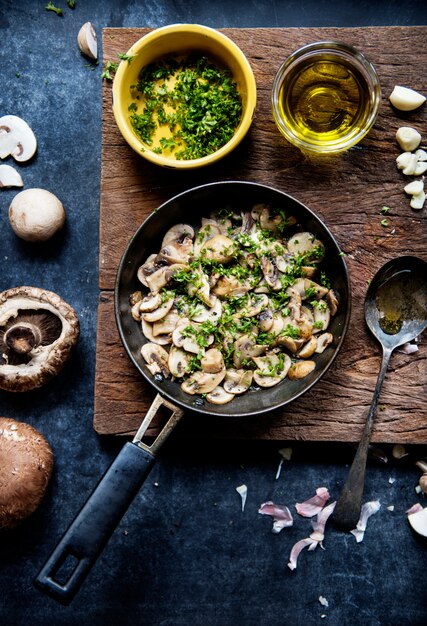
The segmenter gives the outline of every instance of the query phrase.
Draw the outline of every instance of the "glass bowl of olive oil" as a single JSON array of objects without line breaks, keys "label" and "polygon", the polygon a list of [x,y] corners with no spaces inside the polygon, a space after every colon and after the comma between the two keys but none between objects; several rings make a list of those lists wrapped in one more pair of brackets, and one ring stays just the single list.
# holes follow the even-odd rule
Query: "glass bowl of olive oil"
[{"label": "glass bowl of olive oil", "polygon": [[381,92],[378,77],[375,69],[362,53],[351,46],[337,41],[322,41],[306,45],[292,53],[280,67],[274,79],[272,93],[272,108],[274,118],[279,130],[289,142],[304,151],[327,154],[345,151],[359,142],[371,129],[377,117],[381,98]]}]

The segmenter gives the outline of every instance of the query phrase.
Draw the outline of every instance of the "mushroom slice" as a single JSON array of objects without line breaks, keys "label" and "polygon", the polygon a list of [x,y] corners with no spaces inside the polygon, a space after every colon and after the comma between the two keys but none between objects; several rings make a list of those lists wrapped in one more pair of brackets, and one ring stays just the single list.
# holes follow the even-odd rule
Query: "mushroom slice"
[{"label": "mushroom slice", "polygon": [[184,392],[191,395],[200,394],[206,394],[212,392],[224,379],[226,372],[225,366],[219,373],[211,373],[200,371],[198,371],[193,374],[181,384],[181,387]]},{"label": "mushroom slice", "polygon": [[299,361],[291,365],[287,373],[290,380],[296,380],[304,378],[314,370],[316,365],[314,361],[305,360],[303,361]]},{"label": "mushroom slice", "polygon": [[[146,321],[151,323],[156,322],[164,318],[169,313],[173,306],[174,302],[174,298],[171,293],[170,296],[155,309],[141,315]],[[140,306],[140,312],[141,310],[141,304]]]},{"label": "mushroom slice", "polygon": [[22,119],[13,115],[7,115],[0,118],[0,158],[3,159],[10,155],[18,162],[23,162],[29,160],[34,154],[37,148],[37,142],[34,133],[26,122]]},{"label": "mushroom slice", "polygon": [[0,417],[0,529],[12,529],[22,520],[26,518],[36,510],[44,495],[52,473],[54,461],[52,450],[46,439],[31,425],[5,417]]},{"label": "mushroom slice", "polygon": [[266,351],[267,347],[264,345],[260,345],[256,344],[255,340],[247,335],[243,335],[234,342],[234,346],[233,361],[236,369],[241,369],[244,362],[258,356],[262,354]]},{"label": "mushroom slice", "polygon": [[252,286],[249,281],[245,281],[241,282],[234,276],[222,276],[212,290],[212,292],[219,297],[226,298],[230,296],[239,296],[243,295],[247,293],[251,290]]},{"label": "mushroom slice", "polygon": [[214,296],[210,296],[214,303],[213,307],[208,308],[201,303],[197,304],[195,312],[191,317],[192,321],[199,323],[209,321],[215,325],[217,325],[220,320],[222,313],[222,304],[220,300]]},{"label": "mushroom slice", "polygon": [[296,223],[296,219],[291,216],[287,217],[284,212],[274,216],[271,215],[270,209],[268,206],[264,206],[259,212],[259,217],[260,225],[263,230],[267,230],[275,232],[281,231],[288,226],[290,226]]},{"label": "mushroom slice", "polygon": [[175,225],[168,230],[165,235],[162,241],[161,248],[163,248],[169,244],[173,242],[177,242],[181,243],[188,239],[194,239],[194,230],[191,225],[179,223]]},{"label": "mushroom slice", "polygon": [[254,294],[249,300],[248,305],[242,309],[242,317],[253,317],[259,315],[268,306],[269,302],[267,295],[263,294]]},{"label": "mushroom slice", "polygon": [[148,288],[148,284],[146,280],[146,275],[149,273],[153,273],[157,269],[159,269],[155,267],[155,260],[157,256],[156,254],[151,254],[146,260],[143,265],[140,266],[137,272],[137,278],[142,284]]},{"label": "mushroom slice", "polygon": [[319,354],[323,353],[327,346],[331,344],[333,340],[333,335],[330,333],[324,333],[318,337],[317,340],[317,344],[315,352]]},{"label": "mushroom slice", "polygon": [[225,380],[223,384],[224,389],[227,393],[232,394],[241,394],[246,392],[249,388],[252,383],[253,376],[253,372],[250,370],[241,369],[237,370],[233,369],[228,369],[226,373]]},{"label": "mushroom slice", "polygon": [[0,293],[0,389],[15,392],[27,391],[44,385],[60,371],[70,357],[79,336],[79,320],[73,308],[53,292],[33,287],[17,287]]},{"label": "mushroom slice", "polygon": [[153,331],[153,324],[147,322],[141,317],[141,323],[142,331],[146,339],[151,342],[161,345],[166,345],[171,343],[170,335],[158,335],[154,336]]},{"label": "mushroom slice", "polygon": [[326,300],[328,304],[331,315],[334,316],[337,312],[339,303],[336,295],[332,288],[327,292],[326,296]]},{"label": "mushroom slice", "polygon": [[214,303],[214,299],[210,293],[209,280],[207,275],[199,268],[198,268],[193,271],[193,277],[192,281],[187,284],[187,291],[190,296],[194,296],[198,297],[201,301],[209,307],[213,307]]},{"label": "mushroom slice", "polygon": [[193,244],[192,239],[188,238],[183,244],[178,244],[180,243],[174,241],[163,247],[162,248],[156,258],[157,262],[165,262],[169,264],[179,264],[188,263],[191,254],[193,249]]},{"label": "mushroom slice", "polygon": [[304,299],[311,296],[309,294],[313,294],[313,290],[316,298],[322,298],[329,293],[329,289],[322,286],[306,278],[304,281],[304,293],[301,298]]},{"label": "mushroom slice", "polygon": [[232,260],[237,248],[235,242],[222,234],[218,234],[204,242],[201,248],[200,254],[204,256],[204,258],[223,264],[227,264]]},{"label": "mushroom slice", "polygon": [[161,305],[162,301],[162,297],[159,293],[155,294],[149,294],[139,300],[139,309],[140,313],[145,313],[153,311]]},{"label": "mushroom slice", "polygon": [[275,291],[281,290],[282,285],[279,276],[279,272],[275,264],[266,256],[262,256],[260,260],[260,266],[267,284]]},{"label": "mushroom slice", "polygon": [[317,268],[312,266],[301,266],[301,270],[305,277],[309,279],[313,278],[317,271]]},{"label": "mushroom slice", "polygon": [[216,236],[221,234],[220,228],[213,224],[207,224],[201,227],[198,232],[194,242],[194,248],[193,253],[196,258],[200,255],[203,245],[209,240]]},{"label": "mushroom slice", "polygon": [[223,370],[225,366],[222,354],[218,348],[212,348],[207,350],[201,359],[201,367],[204,372],[213,373],[217,373]]},{"label": "mushroom slice", "polygon": [[138,303],[141,303],[142,299],[142,292],[138,290],[130,294],[129,298],[129,302],[131,306],[133,306]]},{"label": "mushroom slice", "polygon": [[177,325],[181,318],[179,314],[174,311],[171,311],[168,313],[158,321],[154,321],[152,329],[153,335],[155,337],[159,335],[170,334],[174,331]]},{"label": "mushroom slice", "polygon": [[170,349],[168,361],[168,367],[172,376],[175,378],[181,378],[188,372],[190,360],[190,356],[189,353],[182,349],[172,345]]},{"label": "mushroom slice", "polygon": [[262,310],[258,317],[260,329],[264,332],[268,332],[272,329],[274,321],[274,316],[272,311],[270,308],[266,308]]},{"label": "mushroom slice", "polygon": [[313,333],[318,333],[327,329],[329,325],[331,316],[327,303],[323,300],[319,300],[313,309],[314,325],[313,329]]},{"label": "mushroom slice", "polygon": [[151,342],[150,342],[143,345],[141,349],[141,354],[146,362],[147,367],[152,374],[160,374],[166,378],[169,376],[170,372],[168,365],[169,356],[166,350],[159,345]]},{"label": "mushroom slice", "polygon": [[135,321],[139,321],[141,320],[140,307],[140,302],[136,302],[131,308],[131,313],[132,317]]},{"label": "mushroom slice", "polygon": [[211,392],[206,395],[206,398],[210,403],[220,405],[226,404],[235,398],[234,394],[227,393],[224,388],[220,386],[218,386]]},{"label": "mushroom slice", "polygon": [[275,263],[279,271],[283,273],[285,273],[291,268],[292,264],[292,256],[290,253],[286,252],[287,253],[280,254],[276,256],[275,257]]},{"label": "mushroom slice", "polygon": [[312,336],[303,347],[299,352],[298,355],[301,358],[305,359],[311,357],[317,350],[318,339],[314,336]]},{"label": "mushroom slice", "polygon": [[163,266],[156,270],[151,274],[146,275],[146,283],[152,294],[156,294],[164,287],[165,287],[168,281],[166,277],[166,272],[168,268],[167,266]]},{"label": "mushroom slice", "polygon": [[23,187],[23,181],[21,176],[11,165],[2,164],[0,167],[0,188],[15,187]]},{"label": "mushroom slice", "polygon": [[279,335],[277,338],[275,343],[283,346],[293,354],[295,354],[301,345],[295,340],[292,337],[288,336]]},{"label": "mushroom slice", "polygon": [[283,353],[279,354],[270,353],[262,357],[255,357],[253,360],[257,366],[253,376],[254,380],[259,386],[268,388],[274,386],[286,377],[291,364],[291,360],[289,356]]},{"label": "mushroom slice", "polygon": [[293,235],[288,242],[288,248],[290,253],[294,255],[304,255],[305,259],[314,263],[319,262],[323,259],[325,250],[323,243],[319,240],[311,232],[303,232]]}]

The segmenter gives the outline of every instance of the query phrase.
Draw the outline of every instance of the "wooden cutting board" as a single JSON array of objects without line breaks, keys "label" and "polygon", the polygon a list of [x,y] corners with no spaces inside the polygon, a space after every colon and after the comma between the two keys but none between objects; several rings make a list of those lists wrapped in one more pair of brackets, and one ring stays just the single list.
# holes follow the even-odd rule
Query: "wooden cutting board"
[{"label": "wooden cutting board", "polygon": [[[353,304],[351,323],[344,345],[333,366],[321,381],[300,399],[276,412],[256,418],[211,418],[187,414],[179,429],[179,435],[260,439],[358,441],[372,396],[380,363],[379,345],[368,335],[363,318],[363,304],[368,282],[385,262],[397,256],[411,254],[427,259],[426,209],[417,212],[411,209],[402,188],[408,181],[396,167],[395,160],[400,151],[395,139],[396,130],[404,124],[417,128],[427,143],[427,105],[412,113],[400,114],[392,110],[387,98],[395,84],[405,85],[427,94],[424,47],[427,40],[427,27],[343,28],[222,29],[244,52],[252,65],[257,82],[258,98],[255,120],[248,135],[234,153],[214,166],[192,172],[176,172],[151,165],[131,150],[122,138],[114,122],[111,106],[111,83],[103,84],[101,202],[100,220],[99,299],[96,364],[94,426],[97,433],[128,435],[135,432],[154,396],[154,392],[135,370],[122,346],[116,329],[113,298],[116,270],[128,241],[143,220],[159,205],[179,192],[204,183],[232,179],[264,183],[291,194],[314,210],[329,226],[346,254],[352,284]],[[339,156],[318,158],[306,157],[285,142],[275,127],[270,108],[270,94],[274,74],[287,55],[303,44],[324,39],[340,39],[363,51],[378,71],[383,95],[380,114],[373,130],[357,147]],[[427,443],[426,386],[427,341],[425,335],[414,355],[395,352],[383,387],[373,438],[377,442]],[[108,29],[103,30],[104,63],[127,49],[149,29]],[[380,225],[385,216],[380,211],[385,204],[390,207],[386,226]],[[148,434],[156,435],[154,426]]]}]

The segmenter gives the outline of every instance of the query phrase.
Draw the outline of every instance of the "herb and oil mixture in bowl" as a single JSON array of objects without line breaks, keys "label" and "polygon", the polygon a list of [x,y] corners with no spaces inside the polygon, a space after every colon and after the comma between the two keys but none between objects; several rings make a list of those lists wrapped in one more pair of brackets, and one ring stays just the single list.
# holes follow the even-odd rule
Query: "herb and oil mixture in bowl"
[{"label": "herb and oil mixture in bowl", "polygon": [[233,136],[242,116],[242,101],[236,84],[229,69],[220,66],[202,54],[192,54],[188,56],[163,58],[143,68],[139,74],[138,82],[131,87],[133,101],[128,107],[132,127],[135,133],[149,149],[155,153],[173,157],[179,160],[199,159],[215,152],[226,144]]}]

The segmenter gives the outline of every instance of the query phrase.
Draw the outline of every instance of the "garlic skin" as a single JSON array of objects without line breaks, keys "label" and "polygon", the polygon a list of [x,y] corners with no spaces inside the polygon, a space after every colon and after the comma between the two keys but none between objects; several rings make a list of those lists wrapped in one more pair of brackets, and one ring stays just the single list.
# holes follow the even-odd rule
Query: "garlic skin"
[{"label": "garlic skin", "polygon": [[417,149],[421,142],[421,134],[416,130],[410,127],[404,127],[400,127],[396,133],[396,139],[399,145],[404,152],[411,152]]},{"label": "garlic skin", "polygon": [[422,105],[425,101],[426,97],[412,89],[401,86],[395,86],[392,92],[389,97],[391,104],[397,109],[403,111],[411,111],[416,109]]}]

